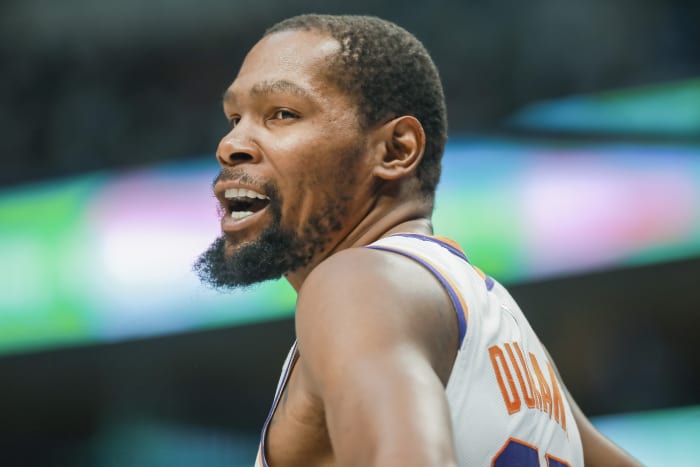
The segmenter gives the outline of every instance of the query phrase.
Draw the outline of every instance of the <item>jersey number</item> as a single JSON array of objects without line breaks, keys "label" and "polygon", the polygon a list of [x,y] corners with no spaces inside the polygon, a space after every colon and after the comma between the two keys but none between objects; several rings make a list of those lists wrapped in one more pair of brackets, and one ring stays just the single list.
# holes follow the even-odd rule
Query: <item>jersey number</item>
[{"label": "jersey number", "polygon": [[[540,467],[537,447],[520,440],[511,437],[508,441],[495,456],[492,462],[492,467]],[[547,467],[571,467],[569,463],[563,460],[546,453],[545,457],[547,461]]]}]

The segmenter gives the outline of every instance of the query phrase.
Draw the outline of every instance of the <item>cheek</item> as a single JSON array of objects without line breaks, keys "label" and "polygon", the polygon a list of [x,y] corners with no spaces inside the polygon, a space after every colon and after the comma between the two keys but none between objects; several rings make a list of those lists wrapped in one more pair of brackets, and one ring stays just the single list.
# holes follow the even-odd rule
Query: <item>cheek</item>
[{"label": "cheek", "polygon": [[313,128],[307,127],[289,138],[280,139],[277,143],[278,153],[278,169],[282,179],[280,187],[283,195],[282,213],[284,226],[301,226],[311,218],[333,209],[333,205],[339,204],[347,208],[355,192],[354,184],[358,179],[358,172],[361,165],[363,142],[360,136],[351,129],[333,128],[323,128],[319,125]]},{"label": "cheek", "polygon": [[282,207],[283,226],[291,227],[300,232],[304,230],[306,225],[310,222],[318,222],[318,219],[328,215],[332,212],[337,212],[340,207],[347,207],[349,201],[352,197],[352,189],[347,183],[352,177],[340,165],[332,162],[335,156],[331,155],[321,160],[314,158],[303,165],[303,170],[292,172],[290,171],[285,184],[285,195]]}]

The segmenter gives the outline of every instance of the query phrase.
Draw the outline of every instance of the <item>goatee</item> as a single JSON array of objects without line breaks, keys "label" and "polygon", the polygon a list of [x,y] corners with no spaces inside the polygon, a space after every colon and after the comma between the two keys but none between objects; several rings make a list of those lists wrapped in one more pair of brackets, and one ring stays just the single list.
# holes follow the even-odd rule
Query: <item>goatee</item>
[{"label": "goatee", "polygon": [[257,283],[280,278],[287,272],[304,266],[310,261],[310,255],[296,236],[279,228],[278,224],[273,224],[257,239],[240,247],[236,254],[226,255],[226,239],[223,235],[216,239],[206,251],[202,253],[194,265],[194,269],[202,282],[217,289],[230,289],[250,286]]},{"label": "goatee", "polygon": [[[358,150],[351,150],[338,159],[342,162],[332,176],[334,180],[326,194],[326,202],[317,208],[301,227],[293,228],[283,227],[282,214],[283,201],[276,186],[271,183],[259,184],[242,173],[224,169],[214,182],[224,179],[229,180],[237,180],[253,185],[262,186],[262,191],[270,200],[263,215],[270,218],[269,224],[255,240],[238,245],[235,252],[227,254],[227,243],[232,240],[222,235],[195,261],[194,268],[202,282],[215,288],[226,289],[245,287],[264,281],[278,279],[286,274],[307,266],[317,255],[329,246],[335,233],[343,230],[343,220],[348,216],[348,208],[354,196],[354,167],[359,159]],[[306,186],[320,187],[325,183],[317,176],[305,182]]]},{"label": "goatee", "polygon": [[239,247],[238,251],[230,255],[226,254],[226,236],[222,235],[214,241],[206,251],[200,255],[193,266],[201,281],[210,286],[221,289],[230,289],[249,286],[257,283],[281,278],[286,272],[292,271],[308,264],[314,252],[292,231],[287,231],[281,227],[281,202],[278,192],[274,186],[266,185],[265,190],[271,200],[267,208],[268,214],[272,219],[270,226],[264,230],[258,238]]}]

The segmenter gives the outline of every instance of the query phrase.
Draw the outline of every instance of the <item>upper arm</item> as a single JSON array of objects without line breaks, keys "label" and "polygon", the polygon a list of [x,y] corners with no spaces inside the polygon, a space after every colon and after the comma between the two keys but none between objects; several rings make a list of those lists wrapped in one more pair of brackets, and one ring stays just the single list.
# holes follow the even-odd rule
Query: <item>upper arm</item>
[{"label": "upper arm", "polygon": [[321,400],[331,441],[337,462],[341,465],[450,465],[454,458],[450,418],[444,391],[445,375],[440,375],[440,362],[456,352],[456,318],[449,315],[450,302],[436,280],[420,266],[406,258],[365,249],[338,254],[319,266],[307,279],[300,293],[297,308],[297,333],[300,355],[300,369],[314,396]]},{"label": "upper arm", "polygon": [[573,399],[570,394],[566,391],[581,438],[584,454],[584,459],[586,467],[637,467],[642,465],[598,431],[584,414]]},{"label": "upper arm", "polygon": [[638,467],[642,465],[597,430],[585,415],[567,389],[549,352],[545,349],[547,356],[553,367],[566,395],[574,417],[581,439],[583,450],[585,466],[589,467]]}]

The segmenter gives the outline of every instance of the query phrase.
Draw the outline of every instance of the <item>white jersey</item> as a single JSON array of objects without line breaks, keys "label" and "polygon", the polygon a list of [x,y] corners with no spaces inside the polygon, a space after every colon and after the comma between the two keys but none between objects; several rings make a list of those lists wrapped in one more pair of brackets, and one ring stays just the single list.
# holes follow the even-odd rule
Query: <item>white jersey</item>
[{"label": "white jersey", "polygon": [[[449,295],[457,315],[459,326],[459,350],[446,389],[459,466],[499,466],[541,467],[583,466],[583,452],[579,432],[566,396],[543,347],[517,304],[501,285],[471,265],[458,245],[448,239],[414,234],[398,234],[381,239],[366,247],[397,253],[413,259],[428,269],[441,283]],[[296,344],[288,356],[269,417],[264,427],[256,465],[267,466],[264,445],[267,426],[283,390],[296,354]]]},{"label": "white jersey", "polygon": [[459,246],[447,239],[411,234],[401,234],[384,238],[372,244],[370,248],[392,251],[414,259],[432,272],[449,294],[458,317],[460,346],[446,389],[452,420],[459,466],[511,466],[536,467],[583,466],[583,452],[578,429],[562,386],[542,345],[522,312],[505,288],[470,264]]}]

